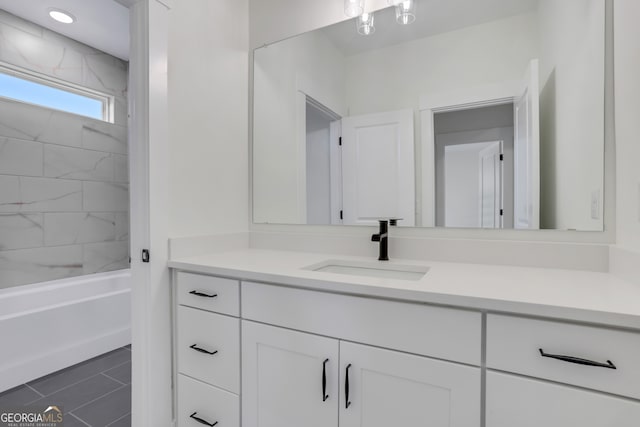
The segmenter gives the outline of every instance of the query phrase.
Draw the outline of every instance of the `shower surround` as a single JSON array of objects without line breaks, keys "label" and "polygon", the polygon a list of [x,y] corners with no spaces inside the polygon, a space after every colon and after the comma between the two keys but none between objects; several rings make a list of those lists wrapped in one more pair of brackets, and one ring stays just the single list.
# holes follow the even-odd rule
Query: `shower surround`
[{"label": "shower surround", "polygon": [[0,63],[32,71],[105,93],[114,97],[115,123],[109,123],[6,99],[0,98],[0,289],[21,285],[125,268],[129,267],[129,213],[127,118],[128,63],[0,10]]}]

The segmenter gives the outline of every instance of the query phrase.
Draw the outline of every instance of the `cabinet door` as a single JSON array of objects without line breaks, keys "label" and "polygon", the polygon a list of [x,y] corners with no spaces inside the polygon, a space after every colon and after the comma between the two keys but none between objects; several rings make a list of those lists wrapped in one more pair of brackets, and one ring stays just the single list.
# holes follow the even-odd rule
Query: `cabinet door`
[{"label": "cabinet door", "polygon": [[242,321],[242,411],[243,427],[338,427],[338,417],[339,385],[338,381],[339,363],[338,357],[339,345],[337,340],[312,335],[246,321]]},{"label": "cabinet door", "polygon": [[481,418],[480,404],[481,388],[481,376],[480,369],[377,348],[349,343],[340,342],[342,396],[340,402],[340,427],[388,427],[392,426],[413,427],[479,427]]},{"label": "cabinet door", "polygon": [[640,403],[629,400],[561,385],[494,372],[487,372],[487,427],[539,427],[543,426],[608,427],[637,427],[640,423]]}]

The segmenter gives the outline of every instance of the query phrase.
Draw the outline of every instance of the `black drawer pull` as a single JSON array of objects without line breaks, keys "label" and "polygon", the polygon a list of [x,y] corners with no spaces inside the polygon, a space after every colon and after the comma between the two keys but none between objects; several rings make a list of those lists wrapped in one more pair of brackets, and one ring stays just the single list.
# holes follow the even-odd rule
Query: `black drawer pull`
[{"label": "black drawer pull", "polygon": [[602,363],[580,358],[571,356],[558,355],[545,353],[543,349],[539,349],[541,356],[559,360],[572,363],[589,366],[605,368],[612,369],[617,369],[615,365],[609,360],[607,360],[607,363]]},{"label": "black drawer pull", "polygon": [[216,350],[212,352],[208,351],[197,346],[197,344],[194,344],[190,346],[190,348],[201,353],[204,353],[210,355],[214,355],[218,353],[218,351]]},{"label": "black drawer pull", "polygon": [[349,399],[349,394],[350,390],[349,383],[349,369],[350,369],[352,365],[348,364],[346,368],[345,387],[345,395],[346,409],[350,408],[351,403]]},{"label": "black drawer pull", "polygon": [[213,427],[217,425],[218,423],[217,421],[213,423],[210,423],[201,418],[197,417],[197,412],[194,412],[194,413],[190,415],[190,417],[201,424],[211,427]]},{"label": "black drawer pull", "polygon": [[327,381],[326,374],[326,365],[329,360],[329,358],[325,359],[323,363],[322,380],[322,390],[323,402],[325,402],[329,397],[329,396],[326,392]]},{"label": "black drawer pull", "polygon": [[204,293],[194,290],[193,290],[188,293],[190,294],[201,297],[210,298],[214,298],[218,296],[217,294],[208,294]]}]

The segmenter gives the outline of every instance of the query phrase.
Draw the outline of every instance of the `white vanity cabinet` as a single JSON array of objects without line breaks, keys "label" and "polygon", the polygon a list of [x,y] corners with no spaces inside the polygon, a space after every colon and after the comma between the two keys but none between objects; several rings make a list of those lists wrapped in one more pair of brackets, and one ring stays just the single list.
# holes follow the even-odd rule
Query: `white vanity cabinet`
[{"label": "white vanity cabinet", "polygon": [[471,427],[480,425],[480,369],[379,348],[337,340],[247,321],[242,321],[243,339],[243,427],[349,427],[424,426]]},{"label": "white vanity cabinet", "polygon": [[474,308],[472,304],[460,308],[339,293],[317,287],[313,289],[247,281],[176,271],[174,275],[177,427],[199,427],[206,424],[221,427],[426,427],[547,427],[640,427],[640,333],[636,330],[582,324],[558,319],[544,319]]}]

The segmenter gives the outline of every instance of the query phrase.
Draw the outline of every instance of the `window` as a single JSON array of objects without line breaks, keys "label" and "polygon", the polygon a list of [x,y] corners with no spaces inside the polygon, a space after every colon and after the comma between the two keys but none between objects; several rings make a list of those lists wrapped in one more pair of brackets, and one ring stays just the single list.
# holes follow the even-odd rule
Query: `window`
[{"label": "window", "polygon": [[40,76],[30,72],[15,69],[0,65],[0,97],[6,98],[57,110],[63,111],[108,122],[113,122],[113,97],[99,92],[73,85],[69,83],[55,80],[47,76]]}]

